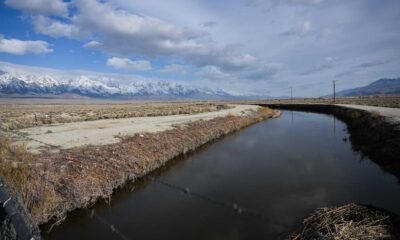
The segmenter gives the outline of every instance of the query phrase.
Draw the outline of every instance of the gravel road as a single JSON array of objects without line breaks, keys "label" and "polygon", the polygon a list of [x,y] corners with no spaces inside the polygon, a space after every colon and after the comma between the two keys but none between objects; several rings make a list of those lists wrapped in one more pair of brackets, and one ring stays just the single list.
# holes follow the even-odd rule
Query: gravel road
[{"label": "gravel road", "polygon": [[19,131],[19,142],[23,142],[27,144],[29,150],[33,152],[37,152],[52,145],[54,150],[65,149],[87,145],[104,145],[118,142],[119,138],[115,136],[131,135],[142,132],[155,132],[162,131],[173,128],[173,125],[185,124],[191,121],[204,120],[210,120],[214,118],[226,116],[230,114],[235,115],[244,115],[252,110],[256,110],[259,106],[249,105],[234,105],[233,108],[218,111],[187,115],[158,116],[152,117],[140,117],[120,119],[111,119],[82,122],[67,123],[42,126],[23,129]]},{"label": "gravel road", "polygon": [[376,112],[380,114],[382,116],[386,117],[389,122],[396,123],[400,123],[400,108],[377,107],[371,106],[357,105],[343,104],[336,104],[339,106],[345,107],[347,108],[358,109],[367,111],[372,112]]}]

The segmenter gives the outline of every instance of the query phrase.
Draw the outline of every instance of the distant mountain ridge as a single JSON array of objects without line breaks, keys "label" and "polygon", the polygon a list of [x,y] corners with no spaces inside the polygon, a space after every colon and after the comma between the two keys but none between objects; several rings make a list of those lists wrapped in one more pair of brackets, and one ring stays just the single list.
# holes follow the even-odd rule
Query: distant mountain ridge
[{"label": "distant mountain ridge", "polygon": [[123,82],[113,78],[100,76],[88,75],[83,75],[68,77],[57,77],[45,74],[41,75],[33,74],[25,74],[13,72],[0,71],[0,92],[4,95],[51,95],[75,94],[83,96],[103,98],[123,98],[146,99],[230,99],[237,98],[222,90],[215,90],[207,88],[200,88],[185,86],[178,83],[163,81],[135,81]]},{"label": "distant mountain ridge", "polygon": [[361,96],[382,95],[391,95],[400,94],[400,78],[384,78],[373,82],[367,86],[350,89],[345,90],[337,92],[337,96]]}]

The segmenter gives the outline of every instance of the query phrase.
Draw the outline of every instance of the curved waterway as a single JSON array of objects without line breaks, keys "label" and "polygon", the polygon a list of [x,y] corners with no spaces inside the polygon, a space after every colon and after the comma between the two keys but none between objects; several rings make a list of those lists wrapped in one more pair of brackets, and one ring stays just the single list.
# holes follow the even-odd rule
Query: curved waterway
[{"label": "curved waterway", "polygon": [[398,180],[361,154],[352,150],[345,124],[331,116],[315,113],[284,111],[280,118],[269,120],[256,124],[204,147],[180,159],[172,161],[162,168],[150,174],[150,178],[144,179],[117,191],[110,204],[101,203],[90,208],[95,212],[81,210],[69,215],[66,221],[43,236],[48,239],[235,239],[282,239],[301,223],[303,218],[317,208],[354,202],[370,204],[387,209],[400,215],[400,186]]}]

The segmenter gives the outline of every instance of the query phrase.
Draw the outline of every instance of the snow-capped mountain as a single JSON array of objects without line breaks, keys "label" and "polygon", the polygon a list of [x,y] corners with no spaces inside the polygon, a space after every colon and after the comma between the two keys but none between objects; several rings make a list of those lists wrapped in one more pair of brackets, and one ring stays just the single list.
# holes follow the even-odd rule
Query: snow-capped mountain
[{"label": "snow-capped mountain", "polygon": [[222,90],[214,90],[207,88],[200,88],[185,86],[178,83],[163,81],[124,81],[111,77],[96,75],[88,75],[58,76],[54,76],[46,74],[41,75],[37,73],[33,74],[8,71],[0,71],[0,93],[5,94],[25,94],[33,95],[52,94],[57,95],[69,93],[92,97],[120,98],[167,99],[218,99],[235,98]]}]

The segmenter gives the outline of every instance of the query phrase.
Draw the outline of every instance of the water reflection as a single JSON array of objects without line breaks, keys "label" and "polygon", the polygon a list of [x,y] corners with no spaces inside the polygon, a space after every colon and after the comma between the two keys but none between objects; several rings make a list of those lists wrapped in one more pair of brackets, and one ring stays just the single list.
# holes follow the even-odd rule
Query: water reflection
[{"label": "water reflection", "polygon": [[335,137],[336,134],[336,117],[332,116],[333,122],[333,133]]},{"label": "water reflection", "polygon": [[[129,191],[130,187],[118,192],[114,197],[111,205],[99,204],[94,207],[95,211],[114,225],[129,238],[153,239],[278,239],[285,236],[300,223],[303,218],[316,208],[352,202],[371,204],[400,213],[400,190],[395,178],[391,174],[386,174],[376,165],[367,159],[360,161],[361,154],[353,151],[349,142],[342,139],[348,137],[347,133],[335,129],[346,129],[345,124],[327,115],[291,111],[283,113],[282,117],[257,124],[191,154],[184,159],[174,161],[151,175],[161,181],[225,202],[234,203],[257,212],[270,219],[265,221],[235,212],[230,209],[150,181],[143,180],[136,184],[134,192]],[[49,239],[68,239],[72,237],[104,239],[116,238],[109,229],[102,227],[85,213],[77,212],[64,223],[45,237]]]}]

